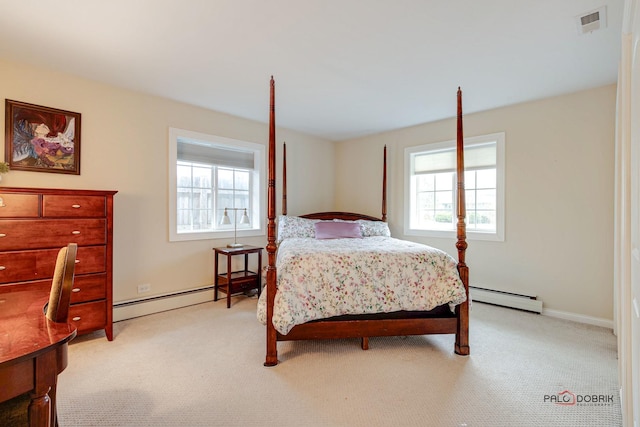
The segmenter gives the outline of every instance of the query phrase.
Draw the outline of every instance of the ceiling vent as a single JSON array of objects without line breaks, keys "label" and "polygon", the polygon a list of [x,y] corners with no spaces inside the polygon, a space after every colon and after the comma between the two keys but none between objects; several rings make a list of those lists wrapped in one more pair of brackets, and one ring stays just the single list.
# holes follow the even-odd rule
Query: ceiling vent
[{"label": "ceiling vent", "polygon": [[602,6],[601,8],[594,10],[582,15],[576,17],[578,29],[579,34],[585,34],[590,33],[594,31],[606,28],[606,6]]}]

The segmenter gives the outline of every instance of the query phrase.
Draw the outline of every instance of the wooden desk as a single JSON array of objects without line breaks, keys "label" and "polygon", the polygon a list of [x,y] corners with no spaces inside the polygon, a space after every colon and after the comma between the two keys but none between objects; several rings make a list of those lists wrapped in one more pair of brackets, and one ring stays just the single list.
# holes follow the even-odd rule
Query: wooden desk
[{"label": "wooden desk", "polygon": [[[232,294],[257,289],[259,296],[261,291],[261,279],[260,274],[262,266],[262,247],[258,247],[247,245],[237,248],[220,247],[212,248],[215,252],[214,271],[214,301],[218,300],[218,291],[220,290],[226,293],[227,308],[230,308],[230,298]],[[244,266],[243,270],[232,272],[231,258],[236,255],[244,255]],[[258,257],[257,271],[253,272],[248,269],[248,254],[255,253]],[[227,255],[227,268],[226,273],[219,273],[219,254]]]},{"label": "wooden desk", "polygon": [[56,426],[56,395],[57,375],[67,367],[68,342],[76,336],[76,328],[72,324],[51,322],[44,316],[44,306],[48,300],[48,293],[41,290],[29,290],[19,291],[14,288],[0,287],[0,385],[0,403],[25,393],[30,393],[31,399],[28,410],[30,426]]}]

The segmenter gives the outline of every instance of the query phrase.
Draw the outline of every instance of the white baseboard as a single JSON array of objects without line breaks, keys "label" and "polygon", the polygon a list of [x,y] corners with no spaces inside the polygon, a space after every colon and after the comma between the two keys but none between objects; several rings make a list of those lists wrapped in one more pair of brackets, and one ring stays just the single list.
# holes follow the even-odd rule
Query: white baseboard
[{"label": "white baseboard", "polygon": [[213,285],[200,288],[195,288],[180,292],[154,296],[147,298],[136,299],[114,303],[113,314],[113,321],[115,322],[156,313],[206,302],[213,300]]},{"label": "white baseboard", "polygon": [[470,286],[471,301],[483,302],[506,307],[539,313],[541,313],[543,309],[543,305],[542,301],[538,300],[535,295],[525,294],[519,294],[474,286]]},{"label": "white baseboard", "polygon": [[543,309],[541,314],[546,316],[558,318],[562,319],[606,328],[613,329],[613,320],[606,319],[583,315],[567,312],[557,310],[547,309]]},{"label": "white baseboard", "polygon": [[[213,286],[206,286],[206,287],[190,289],[185,291],[119,302],[114,304],[113,313],[113,321],[116,322],[169,310],[175,309],[206,302],[213,300]],[[551,309],[542,309],[542,315],[606,328],[613,329],[613,320],[599,318]],[[482,302],[479,298],[477,302]]]}]

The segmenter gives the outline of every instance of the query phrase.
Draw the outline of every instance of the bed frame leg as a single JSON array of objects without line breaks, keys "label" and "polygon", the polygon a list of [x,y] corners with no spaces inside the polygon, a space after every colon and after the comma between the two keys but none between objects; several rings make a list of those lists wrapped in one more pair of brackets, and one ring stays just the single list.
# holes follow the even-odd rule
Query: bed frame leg
[{"label": "bed frame leg", "polygon": [[277,351],[272,348],[277,346],[277,343],[273,343],[276,345],[274,346],[271,342],[267,342],[267,351],[266,358],[264,364],[265,367],[272,367],[278,365]]},{"label": "bed frame leg", "polygon": [[459,268],[462,280],[465,285],[468,299],[457,307],[457,324],[454,350],[456,354],[466,356],[470,354],[469,339],[469,302],[468,279],[468,269],[466,265]]},{"label": "bed frame leg", "polygon": [[269,367],[278,365],[277,348],[277,343],[278,339],[277,332],[272,322],[273,316],[273,308],[276,288],[275,284],[276,278],[276,270],[273,266],[274,258],[273,253],[269,253],[269,265],[267,269],[267,287],[263,290],[267,292],[267,310],[266,339],[266,356],[264,366]]},{"label": "bed frame leg", "polygon": [[277,332],[270,319],[269,318],[266,330],[266,356],[264,364],[265,367],[270,367],[278,365],[277,348]]},{"label": "bed frame leg", "polygon": [[369,337],[362,337],[361,340],[361,346],[362,350],[368,350],[369,348]]}]

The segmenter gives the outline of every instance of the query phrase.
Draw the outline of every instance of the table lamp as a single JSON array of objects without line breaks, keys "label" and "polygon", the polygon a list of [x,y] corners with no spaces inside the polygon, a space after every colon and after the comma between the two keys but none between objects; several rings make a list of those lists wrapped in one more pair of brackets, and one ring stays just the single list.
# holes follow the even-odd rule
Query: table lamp
[{"label": "table lamp", "polygon": [[231,221],[227,211],[230,210],[234,211],[234,222],[233,220],[234,228],[234,242],[226,245],[231,248],[241,248],[245,245],[237,242],[237,220],[236,216],[238,210],[243,210],[243,214],[240,220],[240,224],[249,224],[250,222],[247,212],[246,208],[224,208],[224,213],[220,223],[222,225],[230,225]]}]

